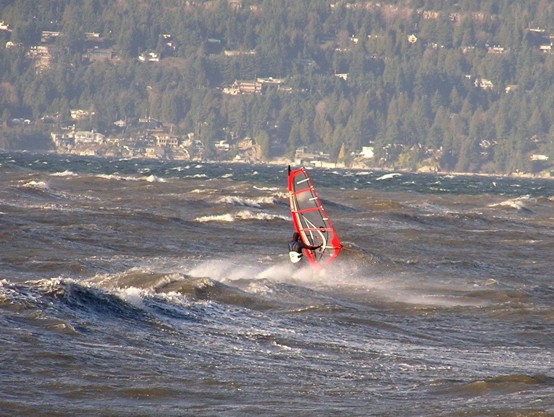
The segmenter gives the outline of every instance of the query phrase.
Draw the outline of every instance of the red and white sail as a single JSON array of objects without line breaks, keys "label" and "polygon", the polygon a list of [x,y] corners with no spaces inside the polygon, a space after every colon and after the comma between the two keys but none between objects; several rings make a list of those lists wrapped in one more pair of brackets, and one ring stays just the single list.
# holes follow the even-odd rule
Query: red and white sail
[{"label": "red and white sail", "polygon": [[308,245],[322,245],[321,248],[313,251],[308,250],[304,251],[306,257],[312,265],[321,267],[329,264],[334,261],[341,251],[342,246],[335,230],[316,192],[312,182],[307,172],[304,167],[293,170],[289,167],[288,186],[291,213],[295,229],[299,234],[303,242]]}]

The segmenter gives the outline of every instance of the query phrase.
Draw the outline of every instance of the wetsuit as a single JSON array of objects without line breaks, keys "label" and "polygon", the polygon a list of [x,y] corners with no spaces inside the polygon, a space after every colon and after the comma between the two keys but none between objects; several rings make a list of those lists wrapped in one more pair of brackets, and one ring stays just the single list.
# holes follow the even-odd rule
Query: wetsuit
[{"label": "wetsuit", "polygon": [[[313,250],[317,249],[321,247],[321,245],[315,246],[307,245],[301,241],[299,234],[296,231],[293,235],[292,240],[289,244],[289,254],[293,263],[299,262],[303,254],[303,249]],[[296,253],[296,255],[293,254]]]}]

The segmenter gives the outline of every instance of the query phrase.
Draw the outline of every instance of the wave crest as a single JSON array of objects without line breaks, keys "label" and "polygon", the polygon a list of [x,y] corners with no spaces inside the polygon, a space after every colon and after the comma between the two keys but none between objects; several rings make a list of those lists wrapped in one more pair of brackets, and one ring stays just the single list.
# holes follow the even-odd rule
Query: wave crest
[{"label": "wave crest", "polygon": [[290,219],[286,216],[277,214],[273,214],[264,212],[253,212],[249,210],[244,210],[234,213],[227,213],[218,215],[214,215],[202,216],[195,218],[196,222],[204,223],[209,222],[233,222],[237,220],[250,221],[263,221],[282,220],[287,221]]},{"label": "wave crest", "polygon": [[262,208],[262,205],[275,205],[277,202],[275,198],[271,196],[267,196],[255,198],[249,198],[234,196],[225,196],[218,199],[217,202],[220,203],[229,204],[237,206],[243,206],[255,208]]}]

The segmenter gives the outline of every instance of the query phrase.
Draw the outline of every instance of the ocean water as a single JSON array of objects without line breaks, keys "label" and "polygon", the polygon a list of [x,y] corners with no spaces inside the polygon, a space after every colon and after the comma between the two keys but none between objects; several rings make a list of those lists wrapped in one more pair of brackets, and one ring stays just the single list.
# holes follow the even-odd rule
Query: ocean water
[{"label": "ocean water", "polygon": [[0,416],[554,416],[554,180],[431,175],[352,170],[310,170],[312,179],[345,247],[340,257],[327,269],[318,273],[307,265],[297,268],[288,262],[287,245],[293,231],[288,210],[285,166],[116,160],[21,153],[0,154]]}]

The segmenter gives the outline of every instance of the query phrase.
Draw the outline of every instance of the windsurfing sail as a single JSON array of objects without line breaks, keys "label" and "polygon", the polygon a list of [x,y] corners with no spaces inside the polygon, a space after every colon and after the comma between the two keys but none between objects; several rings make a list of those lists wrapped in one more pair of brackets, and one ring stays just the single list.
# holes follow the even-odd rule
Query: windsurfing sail
[{"label": "windsurfing sail", "polygon": [[304,251],[306,257],[313,266],[323,266],[332,263],[340,253],[342,246],[335,230],[316,192],[312,182],[307,172],[304,167],[292,170],[289,165],[288,172],[288,186],[290,205],[290,209],[295,229],[305,244],[314,246],[321,245],[321,248],[313,251],[309,250]]}]

